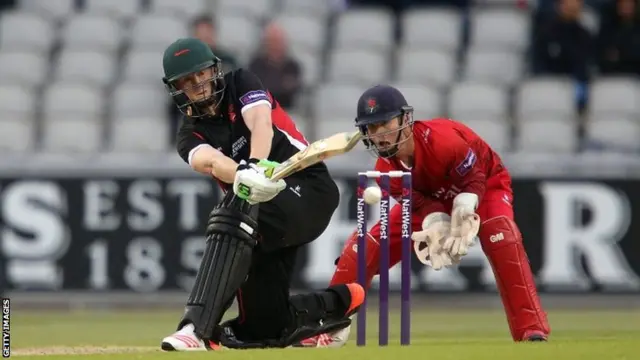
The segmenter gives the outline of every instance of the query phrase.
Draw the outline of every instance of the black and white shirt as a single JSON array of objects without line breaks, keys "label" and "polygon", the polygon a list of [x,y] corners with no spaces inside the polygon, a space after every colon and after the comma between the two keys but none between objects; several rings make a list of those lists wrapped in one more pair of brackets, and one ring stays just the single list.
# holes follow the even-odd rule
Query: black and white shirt
[{"label": "black and white shirt", "polygon": [[[184,117],[177,136],[177,151],[184,161],[190,164],[192,156],[199,147],[209,145],[217,149],[227,156],[238,162],[249,158],[251,143],[251,133],[244,121],[242,114],[249,109],[262,104],[269,105],[272,109],[271,115],[274,134],[271,150],[268,159],[277,162],[283,162],[299,151],[304,149],[308,146],[308,142],[296,126],[294,122],[263,85],[257,76],[248,70],[240,68],[225,74],[226,89],[216,115],[197,119]],[[304,171],[327,171],[323,163],[305,169]]]}]

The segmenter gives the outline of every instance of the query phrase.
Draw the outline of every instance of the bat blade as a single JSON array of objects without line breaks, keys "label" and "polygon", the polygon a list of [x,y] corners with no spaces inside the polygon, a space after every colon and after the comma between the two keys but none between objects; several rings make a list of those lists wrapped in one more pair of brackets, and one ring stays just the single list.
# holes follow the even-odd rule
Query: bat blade
[{"label": "bat blade", "polygon": [[296,172],[318,163],[324,160],[347,152],[353,149],[362,138],[360,131],[350,133],[346,132],[333,135],[327,138],[316,141],[303,150],[297,153],[274,169],[271,179],[275,181],[282,179]]}]

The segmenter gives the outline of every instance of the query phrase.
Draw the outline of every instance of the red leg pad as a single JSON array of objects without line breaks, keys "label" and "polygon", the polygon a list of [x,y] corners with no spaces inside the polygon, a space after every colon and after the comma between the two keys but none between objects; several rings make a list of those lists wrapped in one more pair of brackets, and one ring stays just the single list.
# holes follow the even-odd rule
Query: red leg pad
[{"label": "red leg pad", "polygon": [[522,241],[522,236],[515,222],[507,216],[496,216],[482,223],[479,234],[482,248],[489,260],[495,276],[507,317],[512,336],[515,341],[523,340],[525,332],[533,330],[543,332],[546,336],[551,332],[546,315],[542,310],[531,268]]},{"label": "red leg pad", "polygon": [[[342,252],[338,260],[336,270],[330,283],[330,286],[349,283],[356,282],[358,270],[357,263],[357,236],[355,232],[348,239]],[[374,276],[378,273],[379,259],[379,245],[376,239],[368,232],[366,248],[367,289],[369,287]]]},{"label": "red leg pad", "polygon": [[[331,282],[331,285],[343,284],[357,281],[357,234],[355,230],[346,242],[337,264],[337,267]],[[394,266],[401,261],[402,247],[401,231],[402,219],[402,212],[400,206],[396,205],[391,208],[389,216],[389,253],[390,267]],[[380,231],[380,225],[378,221],[368,232],[366,250],[367,288],[371,285],[372,279],[379,273],[380,249],[379,245]],[[421,212],[414,212],[412,215],[412,225],[413,229],[420,229],[423,218],[432,208],[428,208]]]}]

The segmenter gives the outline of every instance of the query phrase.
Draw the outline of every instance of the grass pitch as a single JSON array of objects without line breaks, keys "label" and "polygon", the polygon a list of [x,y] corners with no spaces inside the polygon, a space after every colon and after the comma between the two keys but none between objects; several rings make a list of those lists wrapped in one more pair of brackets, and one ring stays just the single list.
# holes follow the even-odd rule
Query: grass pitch
[{"label": "grass pitch", "polygon": [[248,360],[252,359],[267,360],[292,359],[318,360],[365,359],[369,360],[386,359],[491,360],[527,360],[532,359],[557,360],[628,360],[640,358],[640,311],[553,311],[548,314],[552,329],[551,341],[547,343],[513,343],[510,339],[503,313],[495,311],[414,310],[412,314],[412,346],[404,347],[399,346],[399,319],[397,313],[392,314],[390,345],[384,349],[377,346],[377,310],[369,309],[368,347],[359,348],[355,346],[355,328],[348,346],[338,349],[295,349],[242,351],[226,350],[214,353],[164,353],[159,350],[160,340],[173,331],[182,309],[171,311],[139,312],[112,311],[72,312],[12,312],[12,356],[20,359],[69,358],[76,360],[111,359],[117,360],[152,359],[209,359],[213,357]]}]

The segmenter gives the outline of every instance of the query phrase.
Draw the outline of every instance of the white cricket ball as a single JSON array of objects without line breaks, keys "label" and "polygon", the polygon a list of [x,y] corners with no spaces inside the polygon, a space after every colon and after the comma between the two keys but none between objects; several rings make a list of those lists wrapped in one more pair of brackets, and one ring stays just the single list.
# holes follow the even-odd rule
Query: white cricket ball
[{"label": "white cricket ball", "polygon": [[380,202],[382,195],[381,189],[379,187],[375,186],[370,186],[365,189],[363,194],[364,200],[366,203],[371,205]]}]

